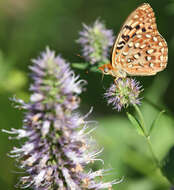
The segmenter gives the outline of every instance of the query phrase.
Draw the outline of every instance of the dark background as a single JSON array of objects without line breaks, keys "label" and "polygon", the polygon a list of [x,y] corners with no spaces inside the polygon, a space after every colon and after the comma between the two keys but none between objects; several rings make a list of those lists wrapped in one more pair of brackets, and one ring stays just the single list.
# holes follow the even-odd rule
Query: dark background
[{"label": "dark background", "polygon": [[[28,88],[31,81],[28,67],[31,63],[31,59],[36,57],[48,46],[52,49],[56,50],[56,54],[60,54],[70,63],[85,61],[77,56],[81,49],[75,41],[79,37],[78,33],[82,28],[82,23],[91,24],[98,18],[105,22],[106,27],[113,30],[116,35],[127,16],[138,6],[146,1],[124,0],[38,0],[0,0],[0,120],[1,128],[9,129],[12,128],[20,128],[22,125],[22,120],[23,116],[21,112],[13,108],[12,104],[8,99],[14,95],[28,101],[29,93]],[[83,71],[76,69],[75,72],[88,81],[87,90],[82,96],[82,106],[80,111],[84,114],[93,106],[94,110],[90,118],[99,121],[99,126],[95,133],[95,137],[104,150],[101,156],[105,162],[104,168],[113,168],[110,175],[106,176],[106,180],[124,177],[124,181],[120,184],[114,186],[114,189],[125,190],[160,190],[169,189],[167,182],[155,168],[148,150],[143,138],[138,135],[133,128],[126,117],[125,110],[120,113],[113,111],[111,106],[107,106],[106,100],[102,96],[112,81],[112,77],[104,77],[103,82],[101,74],[97,73],[91,73],[87,74]],[[141,108],[146,120],[146,122],[149,126],[159,111],[164,108],[167,112],[161,117],[160,121],[152,133],[152,141],[155,152],[161,160],[174,144],[174,122],[173,118],[174,106],[173,100],[174,96],[174,78],[173,74],[174,66],[173,62],[174,56],[174,0],[151,0],[147,1],[154,9],[157,20],[158,29],[168,43],[169,51],[169,60],[166,70],[152,77],[137,77],[144,89],[141,95],[143,97]],[[13,159],[8,157],[7,154],[18,141],[8,141],[8,134],[0,133],[0,190],[13,190],[20,174],[16,174],[16,167]],[[94,167],[103,167],[99,162]],[[128,111],[133,111],[130,107]]]}]

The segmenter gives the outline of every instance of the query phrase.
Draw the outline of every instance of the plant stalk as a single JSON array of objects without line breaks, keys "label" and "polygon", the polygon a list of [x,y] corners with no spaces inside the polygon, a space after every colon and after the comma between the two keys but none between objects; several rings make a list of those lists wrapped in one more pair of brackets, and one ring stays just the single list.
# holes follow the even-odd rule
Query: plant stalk
[{"label": "plant stalk", "polygon": [[153,159],[156,165],[156,167],[160,169],[161,170],[160,162],[159,161],[153,150],[152,145],[151,143],[149,134],[145,125],[144,117],[143,116],[138,106],[136,105],[134,105],[134,107],[139,117],[140,122],[142,129],[144,133],[144,136],[148,146],[149,150],[151,153]]}]

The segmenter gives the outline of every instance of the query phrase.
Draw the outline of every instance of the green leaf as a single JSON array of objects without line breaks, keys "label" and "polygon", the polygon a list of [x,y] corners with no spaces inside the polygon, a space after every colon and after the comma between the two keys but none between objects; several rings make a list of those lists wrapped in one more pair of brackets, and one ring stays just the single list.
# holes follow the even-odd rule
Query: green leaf
[{"label": "green leaf", "polygon": [[140,123],[134,116],[127,112],[128,119],[129,119],[132,124],[135,128],[138,133],[139,134],[143,136],[145,136],[144,133],[144,132],[142,128]]},{"label": "green leaf", "polygon": [[159,113],[153,121],[150,127],[149,131],[149,135],[150,135],[153,129],[157,124],[158,123],[161,116],[165,111],[166,110],[163,110],[160,112]]},{"label": "green leaf", "polygon": [[163,160],[161,170],[162,168],[163,175],[172,183],[170,184],[174,184],[174,171],[173,173],[174,169],[174,146],[172,147],[171,148],[168,153]]},{"label": "green leaf", "polygon": [[99,67],[94,66],[90,68],[90,71],[95,72],[102,72],[97,68]]},{"label": "green leaf", "polygon": [[140,121],[142,127],[145,128],[145,124],[143,115],[141,111],[137,105],[135,104],[133,105],[139,117]]},{"label": "green leaf", "polygon": [[87,68],[89,65],[89,63],[72,63],[72,67],[75,68],[82,70],[87,69]]}]

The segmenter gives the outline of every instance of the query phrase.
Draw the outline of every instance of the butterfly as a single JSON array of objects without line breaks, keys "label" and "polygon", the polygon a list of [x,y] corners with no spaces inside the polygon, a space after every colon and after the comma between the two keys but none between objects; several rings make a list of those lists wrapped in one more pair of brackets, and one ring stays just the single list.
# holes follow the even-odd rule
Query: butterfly
[{"label": "butterfly", "polygon": [[154,12],[150,5],[148,3],[144,3],[132,12],[128,17],[122,27],[117,37],[113,46],[111,57],[111,63],[102,65],[99,69],[105,74],[109,74],[117,78],[123,78],[128,75],[133,76],[145,76],[154,75],[158,72],[164,70],[167,65],[168,55],[168,49],[167,44],[164,38],[160,34],[157,29]]}]

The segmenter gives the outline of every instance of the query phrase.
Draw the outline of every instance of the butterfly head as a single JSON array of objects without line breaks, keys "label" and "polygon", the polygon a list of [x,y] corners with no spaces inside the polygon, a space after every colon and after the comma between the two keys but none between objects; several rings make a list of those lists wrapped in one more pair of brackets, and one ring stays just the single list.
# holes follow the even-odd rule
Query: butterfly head
[{"label": "butterfly head", "polygon": [[108,75],[112,75],[113,77],[120,78],[118,77],[122,78],[125,78],[126,76],[126,72],[121,69],[113,68],[111,64],[109,63],[110,64],[105,64],[100,67],[99,66],[99,70],[101,70],[103,74]]},{"label": "butterfly head", "polygon": [[112,65],[110,64],[106,64],[102,65],[100,68],[99,66],[99,70],[101,70],[103,74],[107,75],[111,75],[112,67]]}]

